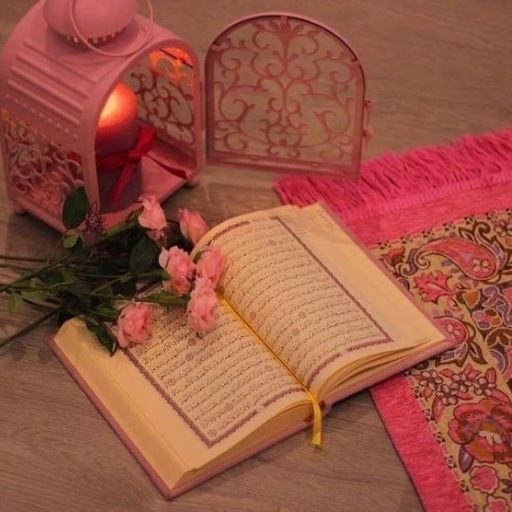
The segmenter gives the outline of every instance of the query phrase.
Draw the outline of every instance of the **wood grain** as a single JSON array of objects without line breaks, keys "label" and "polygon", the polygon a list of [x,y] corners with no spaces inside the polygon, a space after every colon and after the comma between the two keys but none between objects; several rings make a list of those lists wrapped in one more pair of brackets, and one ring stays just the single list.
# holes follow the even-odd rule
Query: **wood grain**
[{"label": "wood grain", "polygon": [[[42,342],[54,326],[43,327],[0,353],[0,508],[3,512],[136,511],[281,511],[316,510],[344,512],[393,511],[412,512],[421,510],[420,502],[366,392],[335,406],[325,424],[325,452],[313,451],[306,433],[300,434],[240,465],[169,503],[164,501],[126,449]],[[511,123],[512,109],[510,97],[512,41],[512,2],[505,0],[431,0],[423,3],[416,0],[316,0],[154,0],[158,21],[182,35],[204,56],[208,44],[222,27],[235,18],[256,11],[281,9],[310,15],[333,26],[355,46],[367,72],[369,95],[376,103],[372,123],[376,133],[365,158],[390,150],[403,150],[417,145],[441,143],[462,134],[493,130]],[[233,215],[279,204],[271,186],[276,174],[207,167],[199,188],[181,190],[165,206],[172,215],[181,205],[200,209],[212,224]],[[27,255],[48,255],[57,239],[57,234],[32,217],[13,215],[0,185],[0,243],[2,252]],[[0,43],[4,42],[20,17],[33,4],[33,0],[0,0]],[[0,336],[36,315],[29,311],[13,320],[2,310],[0,314]]]}]

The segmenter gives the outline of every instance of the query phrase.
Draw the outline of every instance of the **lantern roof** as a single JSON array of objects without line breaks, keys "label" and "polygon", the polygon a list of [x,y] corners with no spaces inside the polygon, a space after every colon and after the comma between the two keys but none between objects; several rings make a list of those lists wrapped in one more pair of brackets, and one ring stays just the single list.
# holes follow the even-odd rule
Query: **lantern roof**
[{"label": "lantern roof", "polygon": [[[150,21],[139,15],[114,39],[102,48],[112,53],[126,53],[142,45],[138,50],[127,57],[109,57],[98,54],[83,46],[70,44],[68,40],[49,27],[44,17],[44,2],[39,1],[27,14],[16,27],[3,49],[2,58],[3,65],[0,71],[0,102],[6,110],[20,120],[29,123],[34,130],[54,135],[69,149],[83,155],[94,155],[94,135],[101,110],[110,93],[126,71],[143,56],[155,49],[171,46],[183,49],[191,59],[195,59],[193,50],[180,38],[157,24],[152,27]],[[152,35],[147,39],[148,33],[152,28]]]}]

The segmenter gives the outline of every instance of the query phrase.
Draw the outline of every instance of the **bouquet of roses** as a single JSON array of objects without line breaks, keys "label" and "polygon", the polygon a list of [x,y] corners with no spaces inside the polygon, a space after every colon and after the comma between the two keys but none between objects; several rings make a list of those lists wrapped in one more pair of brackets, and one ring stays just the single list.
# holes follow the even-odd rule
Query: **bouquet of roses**
[{"label": "bouquet of roses", "polygon": [[[0,290],[7,298],[8,311],[15,313],[25,302],[43,310],[44,314],[37,320],[0,343],[0,348],[54,316],[61,323],[72,317],[80,318],[101,344],[113,355],[119,346],[125,347],[132,343],[143,343],[150,338],[152,318],[155,306],[182,308],[189,324],[199,335],[204,335],[215,322],[216,290],[224,270],[224,257],[216,246],[209,246],[192,259],[190,253],[193,247],[209,228],[199,214],[185,209],[179,211],[178,221],[169,220],[154,197],[142,197],[140,209],[131,213],[123,222],[105,231],[103,225],[103,218],[88,202],[84,189],[80,188],[71,192],[63,206],[63,223],[66,229],[61,241],[62,248],[47,260],[17,256],[0,255],[5,262],[1,265],[21,272],[20,276],[11,282],[0,285]],[[38,269],[28,265],[43,264]]]}]

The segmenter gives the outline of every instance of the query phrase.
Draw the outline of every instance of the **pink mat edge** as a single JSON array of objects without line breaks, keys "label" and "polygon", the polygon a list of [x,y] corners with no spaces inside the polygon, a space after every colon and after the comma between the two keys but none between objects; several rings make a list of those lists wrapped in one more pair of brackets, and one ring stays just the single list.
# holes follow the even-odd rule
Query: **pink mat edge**
[{"label": "pink mat edge", "polygon": [[[435,439],[431,427],[426,419],[413,394],[407,379],[403,374],[399,374],[371,388],[370,393],[385,427],[402,462],[408,474],[415,486],[421,501],[428,512],[467,512],[471,511],[471,506],[446,463],[442,449]],[[408,420],[405,426],[401,420],[397,421],[396,408],[397,404],[408,411]]]},{"label": "pink mat edge", "polygon": [[[424,190],[405,199],[400,194],[411,193],[409,176],[406,176],[407,186],[402,189],[400,185],[392,188],[388,197],[363,197],[361,190],[355,194],[358,204],[355,209],[352,205],[343,210],[328,202],[338,214],[367,246],[426,230],[446,221],[448,210],[451,222],[469,215],[483,214],[492,209],[502,209],[512,207],[512,131],[506,130],[493,134],[464,138],[444,147],[417,149],[398,157],[392,156],[393,163],[399,171],[395,177],[399,179],[409,171],[411,165],[428,167],[433,161],[438,167],[448,152],[451,158],[461,155],[470,147],[477,152],[475,166],[485,171],[487,167],[493,168],[494,174],[491,178],[484,173],[480,176],[467,175],[467,181],[462,180],[453,185],[432,179],[430,185],[434,190]],[[443,452],[432,434],[432,430],[404,374],[399,374],[371,388],[371,395],[396,450],[415,486],[422,503],[429,512],[463,512],[472,509],[469,501],[446,464]],[[277,180],[274,189],[283,202],[302,206],[323,199],[320,192],[329,181],[322,179],[322,187],[315,189],[315,180],[288,176]],[[362,188],[373,187],[377,190],[381,184],[377,171],[380,163],[388,165],[389,156],[384,156],[364,165],[370,172]],[[404,424],[403,419],[396,416],[396,404],[407,404],[409,422]],[[353,193],[356,186],[353,182],[344,184],[340,192]],[[418,218],[417,211],[428,204],[428,215]],[[497,158],[495,144],[499,137],[501,147]],[[378,220],[384,224],[376,229],[373,221]],[[300,196],[295,204],[294,194],[298,189]],[[430,149],[436,151],[438,155],[427,155]],[[492,196],[492,207],[486,201]],[[481,193],[481,188],[486,188],[486,195]],[[400,221],[395,220],[400,211]],[[392,203],[388,208],[387,201]]]}]

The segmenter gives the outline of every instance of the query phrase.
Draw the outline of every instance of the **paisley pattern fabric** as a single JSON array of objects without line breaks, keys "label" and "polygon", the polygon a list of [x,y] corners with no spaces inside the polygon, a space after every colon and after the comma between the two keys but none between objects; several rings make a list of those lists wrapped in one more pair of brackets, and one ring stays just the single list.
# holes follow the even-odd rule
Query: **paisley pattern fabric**
[{"label": "paisley pattern fabric", "polygon": [[474,510],[489,512],[512,511],[512,209],[465,218],[416,235],[378,244],[372,249],[404,287],[420,301],[458,343],[456,347],[405,372],[406,378],[432,429],[433,435],[443,450],[445,461]]}]

